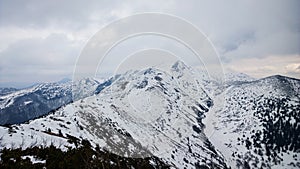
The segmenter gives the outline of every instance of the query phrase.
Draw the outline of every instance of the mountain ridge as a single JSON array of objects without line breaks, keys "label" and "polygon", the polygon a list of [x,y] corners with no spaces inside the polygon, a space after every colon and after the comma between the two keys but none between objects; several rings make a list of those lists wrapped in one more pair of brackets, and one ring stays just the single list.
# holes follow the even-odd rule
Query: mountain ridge
[{"label": "mountain ridge", "polygon": [[[28,124],[13,125],[6,128],[0,126],[0,132],[2,136],[0,148],[28,147],[34,144],[48,146],[52,144],[62,149],[66,147],[77,147],[73,142],[69,142],[70,138],[88,139],[94,147],[99,143],[103,149],[125,156],[141,156],[154,155],[163,159],[167,164],[171,164],[181,168],[195,168],[199,167],[216,168],[278,167],[296,168],[300,163],[296,161],[298,153],[297,140],[297,135],[292,134],[288,131],[298,131],[297,124],[299,124],[299,113],[295,113],[300,104],[299,93],[300,80],[281,76],[272,76],[260,79],[247,79],[243,82],[227,84],[226,88],[217,95],[208,92],[218,87],[215,82],[213,86],[199,85],[205,80],[210,84],[209,79],[198,79],[202,75],[194,74],[198,71],[189,72],[190,68],[183,64],[179,70],[171,67],[169,72],[153,68],[137,71],[131,71],[114,77],[98,85],[95,89],[98,93],[64,106],[44,117],[29,121]],[[285,133],[289,139],[283,143],[275,141],[272,137],[279,137],[283,130],[282,123],[291,126]],[[284,155],[268,157],[269,148],[280,147],[271,152]],[[279,109],[287,114],[280,115],[274,107],[280,104],[286,105]],[[256,147],[260,144],[271,146],[267,149]],[[258,132],[266,141],[256,138]],[[282,124],[278,125],[276,119],[281,118]],[[222,105],[217,96],[226,101]],[[265,107],[270,116],[265,115]],[[276,126],[271,129],[269,124]],[[273,134],[269,136],[266,131]],[[206,133],[208,129],[213,131]],[[271,120],[267,121],[264,116]],[[207,116],[211,116],[208,121]]]}]

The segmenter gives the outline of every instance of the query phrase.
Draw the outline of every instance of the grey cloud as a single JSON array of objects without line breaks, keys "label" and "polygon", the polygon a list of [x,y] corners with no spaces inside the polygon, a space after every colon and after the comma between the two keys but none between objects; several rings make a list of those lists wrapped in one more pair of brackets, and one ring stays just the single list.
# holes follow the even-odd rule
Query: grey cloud
[{"label": "grey cloud", "polygon": [[[229,65],[236,61],[246,58],[265,58],[271,55],[280,55],[283,59],[287,56],[300,53],[300,1],[296,0],[282,0],[274,1],[270,0],[262,1],[238,1],[234,0],[230,1],[205,1],[200,0],[182,1],[170,0],[162,1],[126,1],[94,0],[86,2],[69,0],[63,1],[54,0],[48,1],[29,0],[27,1],[6,1],[0,0],[0,26],[1,30],[6,30],[12,34],[16,31],[22,30],[26,33],[29,29],[32,37],[28,36],[12,37],[13,40],[5,45],[7,48],[2,47],[0,55],[1,60],[0,65],[0,81],[9,80],[19,80],[25,76],[29,76],[27,80],[35,81],[39,78],[47,79],[47,77],[54,79],[59,77],[72,71],[72,67],[76,59],[87,40],[98,30],[103,26],[118,18],[136,13],[147,12],[158,12],[167,13],[184,18],[192,23],[205,33],[215,46],[225,64]],[[32,76],[31,72],[43,75],[35,77]],[[74,39],[68,37],[71,33],[74,37]],[[1,40],[1,44],[5,44],[6,40]],[[6,33],[6,31],[1,31],[0,35]],[[54,32],[61,32],[61,34],[54,34]],[[4,38],[10,40],[9,35]],[[43,31],[43,36],[39,34]]]},{"label": "grey cloud", "polygon": [[[219,2],[211,1],[198,1],[194,3],[180,3],[178,8],[176,11],[179,16],[184,16],[195,24],[207,34],[225,59],[229,61],[233,59],[248,57],[265,57],[274,54],[296,54],[300,52],[299,45],[300,47],[300,9],[299,11],[300,1],[293,0],[287,1],[265,1],[217,1]],[[250,41],[246,40],[250,37]],[[185,12],[187,11],[194,11],[192,12]]]},{"label": "grey cloud", "polygon": [[[0,1],[0,25],[25,27],[44,28],[50,25],[56,25],[61,27],[65,27],[74,29],[78,29],[85,28],[87,23],[92,21],[91,15],[96,12],[100,12],[104,15],[107,10],[108,5],[103,4],[112,4],[107,1],[103,1],[99,3],[99,1],[91,1],[87,2],[83,1],[74,1],[70,0],[62,1],[57,0],[49,1],[39,1],[35,0],[23,1],[17,1],[14,0],[10,1]],[[103,18],[99,18],[100,21]]]},{"label": "grey cloud", "polygon": [[30,63],[35,64],[39,63],[46,64],[59,64],[63,61],[70,59],[70,55],[75,55],[78,50],[79,49],[75,50],[72,46],[72,42],[63,34],[52,34],[45,39],[41,38],[24,39],[12,44],[5,50],[1,54],[2,61],[8,63],[21,63],[28,64]]},{"label": "grey cloud", "polygon": [[290,76],[299,77],[300,77],[300,63],[294,63],[287,65],[285,68],[285,69],[288,75],[289,74]]},{"label": "grey cloud", "polygon": [[227,41],[228,42],[223,45],[224,51],[221,53],[226,53],[232,51],[238,50],[239,46],[243,45],[244,44],[254,43],[256,39],[254,31],[250,31],[244,30],[244,32],[238,33],[237,33],[233,36],[228,38]]},{"label": "grey cloud", "polygon": [[113,1],[109,0],[92,0],[88,1],[74,0],[66,0],[62,1],[58,0],[38,1],[39,0],[18,1],[14,0],[10,1],[2,1],[0,3],[0,26],[18,26],[23,27],[46,28],[52,25],[54,25],[67,28],[72,30],[83,29],[92,23],[102,23],[106,24],[121,17],[135,13],[148,12],[162,12],[169,8],[173,9],[176,4],[174,0],[166,0],[162,3],[158,0],[149,1],[145,0],[128,1],[118,0]]},{"label": "grey cloud", "polygon": [[63,77],[71,74],[77,56],[80,48],[74,44],[63,34],[53,34],[44,39],[40,38],[29,39],[25,39],[17,42],[11,45],[5,50],[0,53],[1,59],[1,65],[2,69],[0,73],[1,78],[1,82],[16,81],[32,81],[39,82],[43,80],[46,81],[57,80],[57,77]]}]

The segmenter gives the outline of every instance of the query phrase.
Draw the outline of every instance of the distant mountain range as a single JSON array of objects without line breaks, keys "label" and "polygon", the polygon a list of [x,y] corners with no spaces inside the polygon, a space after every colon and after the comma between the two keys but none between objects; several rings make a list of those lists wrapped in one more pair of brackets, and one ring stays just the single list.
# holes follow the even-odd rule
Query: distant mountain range
[{"label": "distant mountain range", "polygon": [[[187,66],[183,62],[177,61],[168,71],[150,68],[144,70],[132,71],[113,77],[101,83],[91,79],[84,79],[73,84],[73,90],[75,90],[77,100],[72,100],[72,86],[70,82],[42,84],[29,89],[22,90],[6,89],[0,97],[0,118],[1,124],[16,123],[23,123],[0,127],[0,148],[32,147],[41,145],[46,146],[53,145],[62,149],[78,146],[76,140],[88,139],[94,147],[98,145],[103,149],[118,155],[128,157],[142,157],[155,156],[160,158],[171,167],[180,168],[300,168],[300,80],[277,75],[259,79],[255,79],[245,74],[232,72],[225,74],[225,84],[210,78],[202,73]],[[35,118],[25,123],[21,122]]]},{"label": "distant mountain range", "polygon": [[[93,95],[95,90],[100,82],[93,79],[87,79],[89,78],[73,82],[69,80],[65,80],[54,83],[44,83],[35,85],[35,86],[24,89],[19,90],[14,88],[0,88],[0,125],[21,123],[46,114],[62,106],[72,102],[74,98],[78,99]],[[80,93],[80,95],[73,96],[72,94],[72,90],[80,90],[73,93]]]}]

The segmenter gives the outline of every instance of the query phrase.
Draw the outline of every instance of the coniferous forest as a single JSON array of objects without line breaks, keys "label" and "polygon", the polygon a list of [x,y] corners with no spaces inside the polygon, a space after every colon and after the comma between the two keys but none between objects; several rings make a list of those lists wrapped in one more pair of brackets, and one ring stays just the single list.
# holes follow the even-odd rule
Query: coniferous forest
[{"label": "coniferous forest", "polygon": [[[90,143],[86,140],[81,140],[81,146],[74,148],[69,148],[66,152],[59,149],[52,145],[48,147],[33,147],[22,150],[21,148],[15,149],[2,149],[1,154],[0,168],[6,169],[29,168],[36,168],[59,169],[71,168],[90,169],[96,168],[111,169],[122,169],[131,168],[142,169],[165,168],[171,168],[157,157],[139,158],[127,158],[116,155],[106,151],[100,150],[99,146],[92,148]],[[40,161],[44,161],[41,163],[33,163],[27,156],[32,156]]]}]

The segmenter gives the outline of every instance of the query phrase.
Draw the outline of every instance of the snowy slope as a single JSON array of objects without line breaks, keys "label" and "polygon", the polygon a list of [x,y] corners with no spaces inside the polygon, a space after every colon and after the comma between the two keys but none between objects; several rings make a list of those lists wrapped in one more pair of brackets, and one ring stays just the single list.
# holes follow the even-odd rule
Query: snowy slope
[{"label": "snowy slope", "polygon": [[225,83],[229,85],[237,84],[239,83],[248,82],[255,81],[256,79],[244,73],[237,72],[232,70],[224,70],[226,71],[225,74]]},{"label": "snowy slope", "polygon": [[[117,75],[100,84],[91,87],[73,88],[76,94],[83,93],[86,97],[62,107],[48,115],[28,122],[24,124],[14,125],[7,127],[0,127],[0,147],[16,148],[17,147],[48,146],[52,144],[65,150],[69,147],[76,147],[80,139],[88,139],[94,146],[99,145],[104,149],[116,154],[127,157],[146,157],[152,155],[162,158],[170,165],[179,168],[225,168],[229,166],[233,168],[300,168],[300,113],[300,80],[277,75],[261,79],[255,79],[244,74],[233,72],[225,74],[225,84],[210,78],[201,71],[194,70],[181,62],[177,62],[167,71],[151,68],[143,70],[126,72],[125,74]],[[89,80],[79,82],[77,86],[84,86]],[[22,103],[28,105],[32,104],[29,99]],[[27,94],[20,90],[18,96]],[[92,89],[96,94],[95,95],[88,89]],[[53,92],[46,91],[46,95]],[[31,94],[36,90],[32,89]]]},{"label": "snowy slope", "polygon": [[140,71],[131,71],[119,76],[113,83],[102,90],[98,95],[94,95],[65,106],[52,114],[29,122],[28,124],[14,125],[10,128],[0,128],[0,131],[2,136],[1,147],[16,147],[20,146],[25,147],[36,145],[49,145],[52,143],[59,147],[63,148],[66,146],[77,146],[70,139],[75,137],[79,139],[85,138],[91,141],[94,145],[98,144],[105,149],[120,155],[132,157],[143,157],[154,155],[162,158],[169,164],[181,168],[209,167],[210,168],[227,168],[223,156],[214,147],[203,132],[204,127],[202,120],[209,109],[213,104],[213,102],[206,92],[193,80],[188,77],[194,73],[189,73],[189,68],[179,61],[171,68],[169,73],[153,68]]},{"label": "snowy slope", "polygon": [[[233,84],[229,86],[225,92],[215,98],[213,98],[215,102],[221,97],[225,98],[225,106],[217,105],[209,112],[211,116],[208,126],[213,125],[214,131],[210,139],[214,146],[223,153],[230,165],[234,168],[245,168],[249,167],[254,168],[300,168],[300,113],[300,97],[299,93],[300,87],[300,80],[277,75],[254,81],[247,81]],[[209,130],[213,130],[211,126]]]},{"label": "snowy slope", "polygon": [[18,89],[14,88],[0,88],[0,96],[3,96],[14,92],[18,91]]},{"label": "snowy slope", "polygon": [[[73,82],[69,82],[47,83],[39,84],[30,88],[25,89],[16,91],[2,96],[0,96],[0,124],[12,124],[19,123],[38,117],[58,108],[63,105],[69,103],[74,100],[74,98],[78,99],[86,97],[92,95],[99,84],[99,82],[89,78],[88,78]],[[74,95],[72,98],[72,93],[80,93],[80,95]]]}]

